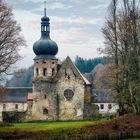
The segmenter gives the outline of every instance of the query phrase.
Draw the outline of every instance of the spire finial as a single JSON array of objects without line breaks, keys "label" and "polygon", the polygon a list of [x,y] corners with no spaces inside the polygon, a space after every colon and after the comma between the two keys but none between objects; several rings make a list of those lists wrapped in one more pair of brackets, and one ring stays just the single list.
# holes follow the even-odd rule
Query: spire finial
[{"label": "spire finial", "polygon": [[44,1],[44,15],[46,18],[46,1]]}]

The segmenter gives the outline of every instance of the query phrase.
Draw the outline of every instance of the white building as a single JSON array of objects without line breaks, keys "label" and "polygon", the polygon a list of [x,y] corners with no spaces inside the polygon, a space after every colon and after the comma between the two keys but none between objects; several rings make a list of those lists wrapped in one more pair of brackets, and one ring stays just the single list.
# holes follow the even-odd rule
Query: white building
[{"label": "white building", "polygon": [[110,91],[112,90],[106,89],[105,89],[98,91],[94,89],[93,89],[92,93],[93,99],[92,103],[98,105],[99,109],[99,113],[103,115],[107,115],[116,114],[119,108],[119,106],[115,99],[115,97],[114,97],[112,92]]},{"label": "white building", "polygon": [[2,112],[23,112],[27,110],[28,105],[27,100],[28,102],[28,98],[30,98],[29,93],[33,92],[32,91],[32,87],[10,87],[6,88],[2,95],[0,99],[0,121],[2,121]]}]

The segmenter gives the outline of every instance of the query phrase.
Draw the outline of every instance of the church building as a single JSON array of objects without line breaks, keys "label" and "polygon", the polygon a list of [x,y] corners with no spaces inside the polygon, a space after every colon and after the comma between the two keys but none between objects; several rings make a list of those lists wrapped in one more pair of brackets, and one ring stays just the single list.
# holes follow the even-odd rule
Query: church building
[{"label": "church building", "polygon": [[80,120],[84,118],[84,114],[85,114],[87,110],[86,109],[87,104],[90,104],[91,93],[90,86],[90,82],[82,75],[78,69],[73,63],[69,56],[65,59],[65,61],[61,63],[59,59],[55,57],[58,52],[58,48],[57,43],[50,39],[50,21],[49,17],[46,16],[46,6],[44,9],[44,15],[41,19],[41,38],[37,41],[35,42],[33,46],[33,50],[36,56],[35,55],[34,62],[34,68],[33,91],[33,101],[31,115],[31,120]]}]

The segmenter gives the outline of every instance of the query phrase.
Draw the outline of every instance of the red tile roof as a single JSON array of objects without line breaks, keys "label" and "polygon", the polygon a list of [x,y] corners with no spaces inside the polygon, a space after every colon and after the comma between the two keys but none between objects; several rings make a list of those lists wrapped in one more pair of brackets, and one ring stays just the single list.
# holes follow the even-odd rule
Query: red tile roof
[{"label": "red tile roof", "polygon": [[28,94],[27,100],[30,101],[34,100],[33,99],[33,95],[30,91]]}]

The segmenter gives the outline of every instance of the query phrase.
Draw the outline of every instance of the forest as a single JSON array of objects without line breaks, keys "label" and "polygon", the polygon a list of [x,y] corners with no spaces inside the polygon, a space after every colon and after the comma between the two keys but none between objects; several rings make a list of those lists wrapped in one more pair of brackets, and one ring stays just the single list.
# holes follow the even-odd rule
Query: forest
[{"label": "forest", "polygon": [[[11,79],[6,81],[6,87],[30,87],[32,86],[33,74],[34,76],[33,72],[34,74],[33,70],[34,72],[34,66],[32,66],[27,69],[20,69],[17,71],[15,73],[12,77]],[[77,66],[81,73],[89,73],[99,64],[104,64],[105,62],[105,58],[103,57],[99,57],[91,59],[85,59],[81,57],[77,56],[74,61],[75,65]]]}]

